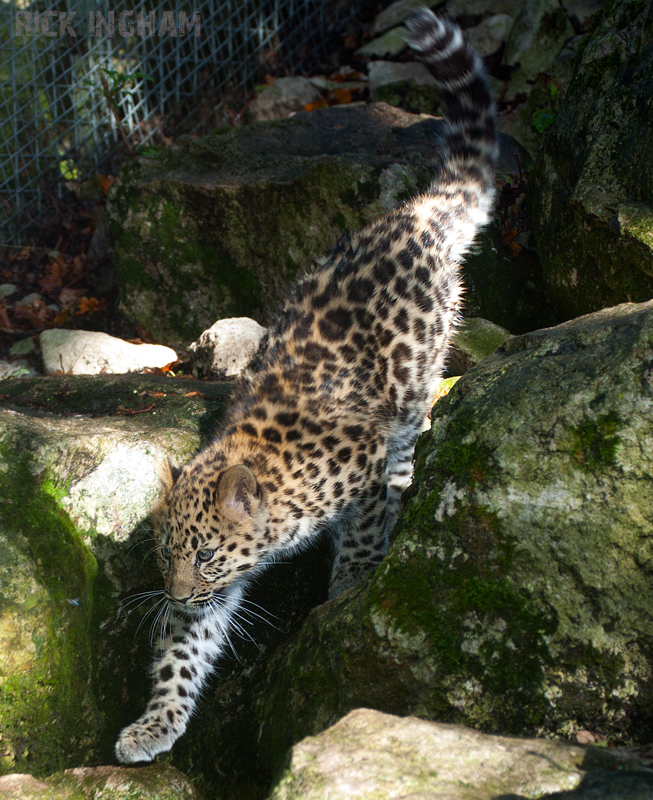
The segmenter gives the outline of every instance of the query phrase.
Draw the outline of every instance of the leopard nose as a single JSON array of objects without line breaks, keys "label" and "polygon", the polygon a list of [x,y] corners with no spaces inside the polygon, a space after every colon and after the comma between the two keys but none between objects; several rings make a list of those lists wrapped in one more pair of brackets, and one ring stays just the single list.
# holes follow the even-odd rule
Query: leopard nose
[{"label": "leopard nose", "polygon": [[176,603],[181,604],[185,604],[193,597],[193,592],[185,596],[181,596],[172,589],[167,591],[168,599],[169,599]]}]

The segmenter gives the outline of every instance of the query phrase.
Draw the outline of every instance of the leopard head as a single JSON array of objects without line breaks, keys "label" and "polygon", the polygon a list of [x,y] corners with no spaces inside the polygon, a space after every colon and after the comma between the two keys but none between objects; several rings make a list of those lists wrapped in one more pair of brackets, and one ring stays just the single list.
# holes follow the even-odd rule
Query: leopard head
[{"label": "leopard head", "polygon": [[158,560],[164,577],[166,598],[174,605],[190,612],[205,610],[223,594],[233,582],[258,564],[266,549],[266,533],[269,517],[264,491],[249,468],[239,463],[218,473],[214,467],[195,464],[179,469],[168,462],[162,470],[163,491],[152,512],[159,537]]}]

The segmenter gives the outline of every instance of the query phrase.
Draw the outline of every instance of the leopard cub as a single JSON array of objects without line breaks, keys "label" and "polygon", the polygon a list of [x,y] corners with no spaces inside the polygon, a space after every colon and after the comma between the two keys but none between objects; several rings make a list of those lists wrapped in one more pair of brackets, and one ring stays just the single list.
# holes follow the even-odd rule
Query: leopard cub
[{"label": "leopard cub", "polygon": [[458,26],[422,8],[407,20],[409,45],[431,70],[448,111],[442,129],[439,172],[428,191],[350,237],[297,286],[266,341],[257,372],[244,383],[219,436],[182,469],[167,468],[154,514],[160,538],[160,560],[172,629],[153,667],[154,691],[142,717],[122,731],[114,750],[120,762],[146,761],[169,748],[183,734],[213,664],[228,645],[228,637],[252,577],[326,528],[334,532],[336,554],[331,577],[331,596],[351,586],[383,560],[402,492],[411,481],[413,448],[424,423],[459,314],[462,290],[459,267],[479,228],[488,221],[493,201],[496,153],[495,111],[481,60],[464,42]]}]

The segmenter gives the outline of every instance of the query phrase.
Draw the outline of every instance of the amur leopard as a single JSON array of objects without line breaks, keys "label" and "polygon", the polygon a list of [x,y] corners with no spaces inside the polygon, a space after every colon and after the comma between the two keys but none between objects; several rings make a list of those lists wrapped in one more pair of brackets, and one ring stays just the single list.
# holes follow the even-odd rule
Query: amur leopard
[{"label": "amur leopard", "polygon": [[153,513],[159,536],[159,555],[172,627],[153,666],[154,692],[141,718],[121,731],[114,751],[120,762],[146,761],[169,749],[183,733],[214,663],[228,645],[228,637],[252,578],[326,529],[334,532],[336,554],[329,588],[332,596],[351,586],[383,560],[402,493],[411,480],[413,447],[425,424],[435,384],[441,376],[450,339],[457,323],[463,289],[458,268],[481,226],[488,221],[493,201],[496,156],[495,111],[481,59],[463,40],[458,26],[421,8],[406,21],[409,45],[431,70],[446,104],[438,174],[428,191],[340,243],[332,255],[301,280],[270,333],[255,374],[247,380],[230,409],[222,432],[184,468],[166,468],[162,493]]}]

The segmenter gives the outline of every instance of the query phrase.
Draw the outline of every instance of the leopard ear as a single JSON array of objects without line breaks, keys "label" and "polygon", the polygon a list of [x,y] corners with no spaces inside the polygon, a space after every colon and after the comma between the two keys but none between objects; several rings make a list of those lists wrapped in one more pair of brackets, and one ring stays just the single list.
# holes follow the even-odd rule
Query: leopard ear
[{"label": "leopard ear", "polygon": [[246,516],[251,516],[258,501],[259,488],[255,477],[251,470],[244,465],[236,465],[227,469],[220,478],[217,491],[219,502],[227,514],[235,519],[241,519]]},{"label": "leopard ear", "polygon": [[181,467],[178,467],[170,458],[166,458],[165,460],[159,463],[158,468],[159,477],[162,485],[162,494],[167,494],[172,489],[181,473]]}]

